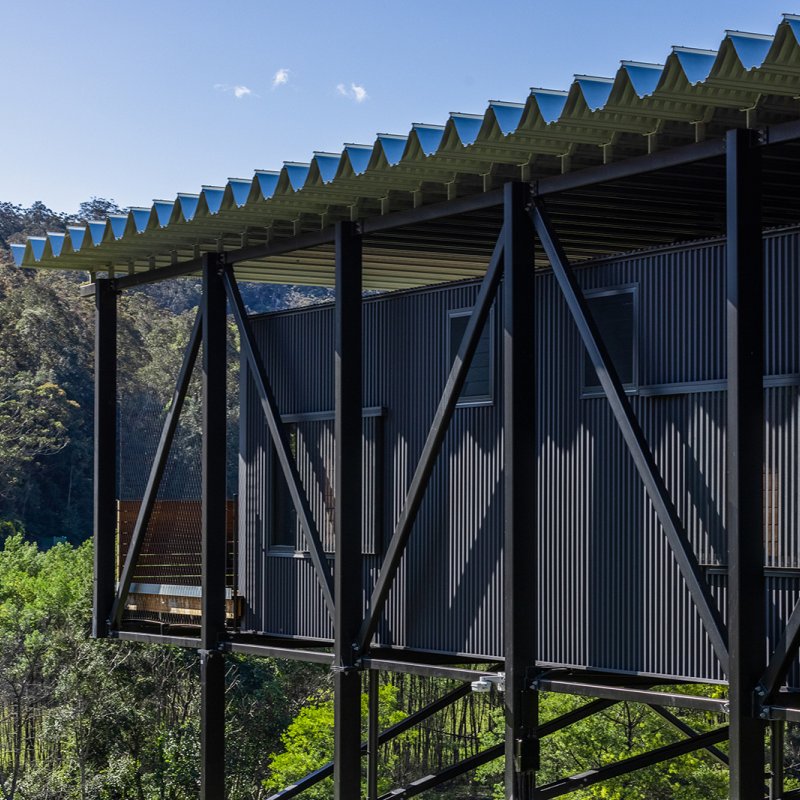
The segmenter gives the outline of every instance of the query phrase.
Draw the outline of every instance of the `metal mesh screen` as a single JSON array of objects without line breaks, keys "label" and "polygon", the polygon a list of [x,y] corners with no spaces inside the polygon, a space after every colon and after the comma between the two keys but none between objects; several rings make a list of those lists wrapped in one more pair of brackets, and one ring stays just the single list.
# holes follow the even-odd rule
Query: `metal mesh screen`
[{"label": "metal mesh screen", "polygon": [[[156,622],[161,624],[196,625],[200,623],[201,596],[202,430],[202,346],[189,379],[188,389],[148,524],[142,533],[141,550],[133,567],[131,587],[125,610],[123,622]],[[121,344],[118,441],[118,537],[117,560],[119,577],[128,552],[186,348],[195,311],[160,320],[165,347],[153,350],[152,330]],[[238,346],[231,328],[228,358],[229,368],[227,504],[226,515],[226,578],[229,619],[232,623],[236,616],[236,499],[232,487],[238,486],[236,447],[238,435]],[[123,360],[129,372],[123,375],[122,346],[127,347]]]}]

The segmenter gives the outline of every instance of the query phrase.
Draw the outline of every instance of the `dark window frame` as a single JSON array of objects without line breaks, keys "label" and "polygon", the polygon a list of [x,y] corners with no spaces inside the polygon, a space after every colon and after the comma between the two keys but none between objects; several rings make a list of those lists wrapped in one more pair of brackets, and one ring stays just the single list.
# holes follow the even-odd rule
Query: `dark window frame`
[{"label": "dark window frame", "polygon": [[[613,286],[597,288],[583,291],[591,312],[591,299],[628,294],[632,295],[632,335],[631,358],[631,381],[622,384],[627,395],[635,395],[639,393],[640,385],[640,367],[639,363],[640,343],[640,326],[639,321],[640,313],[639,283],[627,283]],[[580,377],[580,384],[581,398],[590,398],[605,397],[602,385],[586,385],[586,370],[588,359],[586,348],[582,345],[582,355]]]},{"label": "dark window frame", "polygon": [[[495,405],[495,389],[496,355],[494,315],[494,309],[491,308],[487,317],[484,330],[480,336],[488,330],[489,343],[488,347],[489,353],[488,376],[489,390],[487,394],[481,395],[471,395],[465,398],[461,394],[455,408],[483,407]],[[452,319],[457,318],[470,317],[473,311],[473,306],[449,309],[447,313],[447,335],[448,373],[453,364],[450,356],[454,351],[452,333]],[[461,341],[455,344],[457,348]]]},{"label": "dark window frame", "polygon": [[[267,555],[279,557],[309,558],[309,549],[303,545],[305,539],[273,445],[271,467],[268,478],[268,500]],[[374,487],[374,502],[366,513],[372,518],[363,520],[364,530],[371,524],[372,541],[368,542],[362,537],[362,556],[379,555],[383,552],[382,528],[383,500],[383,420],[387,412],[383,406],[362,408],[362,443],[364,476]],[[335,419],[334,411],[321,411],[286,414],[282,416],[283,424],[289,434],[292,453],[299,470],[301,465],[297,461],[301,443],[308,433],[301,428],[303,423],[333,423]],[[335,558],[335,543],[333,537],[333,518],[335,511],[335,499],[330,476],[326,475],[325,485],[320,485],[325,523],[319,531],[326,557],[330,559]],[[285,493],[282,501],[294,521],[294,544],[283,544],[275,542],[275,535],[281,514],[277,499],[279,491]],[[369,420],[374,420],[372,436],[367,436],[368,428],[364,425]],[[313,512],[314,498],[309,498]],[[368,466],[372,469],[370,474],[365,473]]]}]

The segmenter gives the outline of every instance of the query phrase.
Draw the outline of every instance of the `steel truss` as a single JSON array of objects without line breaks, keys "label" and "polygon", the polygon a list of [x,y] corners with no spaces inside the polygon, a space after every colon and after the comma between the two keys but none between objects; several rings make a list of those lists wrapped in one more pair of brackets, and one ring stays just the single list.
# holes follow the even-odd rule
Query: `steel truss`
[{"label": "steel truss", "polygon": [[[762,538],[746,532],[760,529],[762,515],[761,472],[764,427],[751,421],[763,419],[763,277],[759,184],[761,147],[800,139],[800,123],[786,123],[759,139],[751,131],[733,130],[724,138],[526,184],[512,183],[498,191],[373,218],[255,248],[217,254],[146,273],[98,279],[92,287],[96,310],[95,393],[95,577],[93,635],[198,648],[201,656],[202,710],[202,799],[224,798],[224,661],[226,651],[328,663],[335,674],[335,760],[273,797],[290,798],[332,774],[337,799],[360,796],[362,755],[369,755],[368,800],[377,800],[377,747],[469,693],[469,679],[494,673],[420,660],[419,654],[384,657],[371,644],[493,300],[503,286],[505,550],[505,673],[506,742],[381,797],[412,797],[504,754],[507,799],[552,798],[702,748],[730,768],[731,799],[760,800],[765,796],[764,732],[770,720],[772,749],[769,797],[799,796],[782,790],[783,722],[800,720],[800,695],[779,690],[800,645],[800,601],[794,609],[771,659],[764,659],[764,559]],[[712,595],[658,467],[547,212],[546,198],[555,193],[724,156],[726,167],[728,403],[727,512],[729,583],[727,625]],[[536,632],[530,628],[538,597],[536,537],[527,534],[536,516],[535,495],[529,488],[535,474],[535,366],[533,254],[535,240],[543,248],[609,404],[730,687],[727,701],[656,690],[654,680],[544,669],[537,665]],[[364,615],[360,595],[361,457],[361,240],[368,234],[503,204],[503,224]],[[225,346],[227,306],[236,322],[247,363],[335,631],[333,654],[314,642],[254,641],[225,631],[225,498]],[[266,371],[256,346],[232,268],[239,262],[328,243],[335,243],[336,307],[335,314],[336,560],[331,574]],[[203,299],[186,351],[119,583],[115,586],[116,297],[123,289],[200,270],[203,276]],[[199,637],[161,635],[122,628],[122,613],[201,341],[203,380],[202,628]],[[685,737],[674,744],[544,786],[535,786],[541,738],[622,701],[645,703]],[[463,680],[460,687],[386,731],[377,731],[377,673],[382,669]],[[539,724],[537,707],[539,691],[569,692],[595,699],[552,722]],[[669,707],[699,708],[729,715],[729,725],[700,734],[669,711]],[[361,742],[360,697],[363,672],[369,674],[370,722],[368,742]],[[715,745],[729,739],[728,756]]]}]

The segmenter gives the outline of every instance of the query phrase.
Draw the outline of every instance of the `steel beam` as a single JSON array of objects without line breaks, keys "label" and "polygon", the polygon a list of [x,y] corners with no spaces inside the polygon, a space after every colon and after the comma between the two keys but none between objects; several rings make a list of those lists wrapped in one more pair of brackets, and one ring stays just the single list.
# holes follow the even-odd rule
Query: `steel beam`
[{"label": "steel beam", "polygon": [[361,674],[357,663],[358,653],[357,638],[363,613],[361,548],[362,538],[362,289],[361,241],[355,224],[341,222],[336,224],[335,305],[335,396],[334,531],[335,541],[334,584],[335,593],[333,682],[334,686],[334,796],[336,800],[351,800],[361,795]]},{"label": "steel beam", "polygon": [[607,699],[598,699],[585,704],[550,721],[542,724],[538,726],[537,731],[539,738],[543,738],[556,732],[577,722],[600,713],[610,707],[614,706],[619,701]]},{"label": "steel beam", "polygon": [[323,664],[332,666],[334,662],[333,653],[295,648],[274,646],[232,641],[227,641],[223,647],[227,651],[239,654],[265,658],[284,659]]},{"label": "steel beam", "polygon": [[724,156],[724,142],[720,139],[710,139],[703,142],[689,144],[671,149],[634,157],[615,162],[539,179],[535,185],[535,193],[541,196],[558,193],[651,173],[664,169],[687,165]]},{"label": "steel beam", "polygon": [[241,352],[247,363],[265,415],[271,439],[290,495],[308,546],[311,559],[330,615],[334,617],[333,583],[330,570],[319,532],[315,523],[308,499],[300,478],[296,461],[292,455],[288,438],[262,359],[257,350],[251,327],[236,280],[231,269],[227,268],[223,276],[224,284],[239,331]]},{"label": "steel beam", "polygon": [[541,677],[536,679],[535,684],[539,690],[557,692],[582,696],[599,697],[621,701],[654,704],[664,707],[688,708],[709,711],[716,713],[727,713],[728,709],[727,701],[722,699],[659,691],[643,688],[632,688],[624,686],[606,685],[570,680],[564,680]]},{"label": "steel beam", "polygon": [[157,634],[140,631],[124,631],[116,630],[110,632],[109,638],[117,639],[121,641],[130,641],[148,644],[157,644],[173,646],[192,649],[198,649],[200,645],[200,641],[198,637],[182,636],[175,636],[163,634]]},{"label": "steel beam", "polygon": [[727,497],[726,512],[728,563],[728,622],[730,651],[729,684],[730,720],[730,796],[732,800],[759,800],[763,799],[765,724],[755,709],[755,693],[765,666],[765,601],[763,519],[764,403],[763,392],[764,306],[764,280],[761,225],[760,158],[753,130],[731,130],[726,137],[727,298],[727,362],[728,376],[726,458]]},{"label": "steel beam", "polygon": [[504,706],[506,722],[505,763],[505,792],[507,800],[528,800],[534,796],[535,771],[539,768],[538,713],[538,692],[532,687],[538,640],[538,580],[536,393],[536,328],[534,288],[534,232],[529,213],[530,189],[521,183],[508,183],[504,192],[503,358],[504,546],[504,635],[505,681]]},{"label": "steel beam", "polygon": [[678,514],[635,414],[589,309],[585,298],[541,201],[536,199],[533,212],[534,224],[567,304],[634,463],[645,487],[718,659],[724,672],[728,670],[727,634],[723,620]]},{"label": "steel beam", "polygon": [[152,514],[167,461],[200,346],[202,331],[202,312],[198,310],[181,366],[170,406],[163,426],[161,435],[137,517],[120,577],[110,616],[111,628],[119,628],[136,565],[144,542],[145,533]]},{"label": "steel beam", "polygon": [[92,633],[94,637],[107,637],[109,629],[109,620],[114,599],[116,566],[115,557],[117,517],[116,502],[116,475],[117,355],[117,292],[113,280],[101,279],[95,282],[95,347],[94,362],[95,380],[94,403],[94,496],[93,500],[94,530],[94,572]]},{"label": "steel beam", "polygon": [[[653,711],[678,730],[690,737],[700,735],[697,731],[674,714],[664,708],[654,704],[648,704]],[[727,766],[729,763],[729,758],[725,753],[715,746],[709,745],[706,749],[708,753],[721,763]]]},{"label": "steel beam", "polygon": [[379,800],[390,800],[394,798],[408,798],[413,797],[435,788],[502,756],[504,751],[504,744],[498,744],[476,754],[464,759],[434,775],[429,775],[415,781],[402,788],[396,789],[380,796]]},{"label": "steel beam", "polygon": [[207,254],[203,260],[202,335],[202,500],[201,523],[202,580],[200,648],[201,662],[201,800],[223,800],[225,793],[225,667],[223,654],[218,650],[225,633],[226,495],[227,406],[226,399],[227,303],[222,277],[223,265],[216,254]]},{"label": "steel beam", "polygon": [[794,723],[800,723],[800,707],[796,706],[782,705],[767,705],[760,708],[766,720],[781,720]]},{"label": "steel beam", "polygon": [[501,231],[454,361],[451,368],[441,397],[407,493],[404,505],[394,530],[369,602],[367,613],[358,636],[358,645],[360,652],[367,648],[379,623],[381,615],[423,498],[468,371],[479,339],[489,314],[491,304],[496,294],[502,271],[502,259],[504,235]]},{"label": "steel beam", "polygon": [[[596,784],[612,778],[621,776],[691,752],[701,748],[705,748],[723,741],[728,738],[728,727],[722,727],[709,732],[680,741],[618,762],[594,769],[559,780],[538,788],[536,796],[537,800],[549,800]],[[758,800],[764,800],[761,794]]]},{"label": "steel beam", "polygon": [[443,665],[408,662],[365,656],[360,660],[364,669],[376,670],[454,680],[475,681],[485,675],[491,675],[502,668],[502,664],[488,671]]}]

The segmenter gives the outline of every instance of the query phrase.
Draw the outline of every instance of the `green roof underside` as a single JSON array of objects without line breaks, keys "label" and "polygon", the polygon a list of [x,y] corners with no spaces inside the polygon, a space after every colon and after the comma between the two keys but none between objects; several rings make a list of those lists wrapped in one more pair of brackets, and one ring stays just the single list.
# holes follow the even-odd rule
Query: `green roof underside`
[{"label": "green roof underside", "polygon": [[[531,92],[513,131],[504,130],[503,106],[495,104],[473,123],[477,132],[470,144],[463,143],[455,117],[436,133],[435,151],[423,126],[415,126],[405,141],[401,158],[391,160],[380,138],[358,172],[348,151],[334,158],[335,174],[323,174],[321,155],[312,160],[301,186],[294,186],[290,164],[276,174],[268,197],[257,172],[245,197],[231,184],[191,196],[192,214],[179,196],[165,220],[163,204],[84,231],[74,230],[59,239],[29,241],[17,259],[20,266],[128,274],[146,272],[192,260],[206,252],[251,251],[255,256],[235,264],[240,280],[322,285],[333,284],[333,249],[325,234],[340,219],[362,222],[364,233],[364,284],[366,288],[400,288],[482,275],[501,225],[500,186],[511,180],[526,181],[543,194],[571,261],[721,234],[724,226],[724,134],[730,127],[759,129],[767,135],[800,120],[800,49],[795,31],[797,18],[786,19],[778,28],[759,67],[748,68],[733,38],[724,39],[706,79],[692,84],[677,51],[670,54],[649,94],[638,93],[630,66],[620,67],[603,104],[592,110],[586,88],[575,79],[557,119],[547,122],[540,93]],[[800,148],[786,135],[764,147],[764,220],[767,227],[799,223]],[[664,153],[702,152],[707,143],[707,157],[697,164],[669,164],[658,159]],[[402,212],[427,208],[452,208],[453,215],[425,219]],[[627,163],[652,164],[654,171],[632,175],[616,168]]]}]

